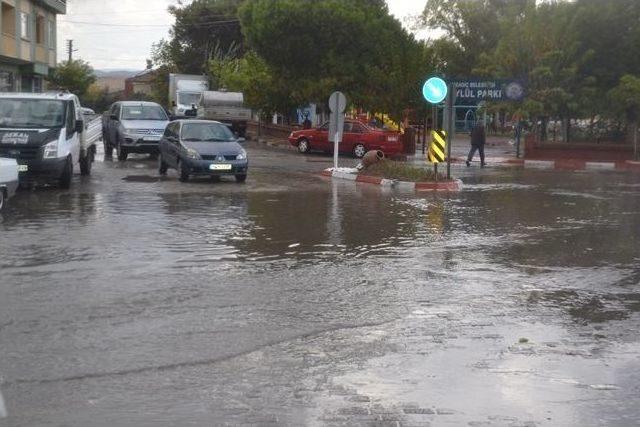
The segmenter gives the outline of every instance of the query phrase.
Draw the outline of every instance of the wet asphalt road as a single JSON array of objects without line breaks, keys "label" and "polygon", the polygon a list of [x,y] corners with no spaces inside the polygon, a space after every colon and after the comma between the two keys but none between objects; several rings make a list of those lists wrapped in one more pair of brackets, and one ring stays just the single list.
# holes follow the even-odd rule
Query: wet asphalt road
[{"label": "wet asphalt road", "polygon": [[446,195],[402,193],[354,183],[333,183],[310,173],[328,166],[331,158],[251,148],[251,173],[246,185],[231,181],[179,183],[175,173],[159,180],[153,162],[139,156],[125,163],[96,163],[92,178],[75,177],[71,190],[44,189],[20,192],[0,218],[0,392],[7,410],[4,415],[0,397],[0,426],[372,425],[385,426],[631,426],[640,421],[640,176],[616,173],[579,173],[512,169],[460,170],[467,185],[462,193]]}]

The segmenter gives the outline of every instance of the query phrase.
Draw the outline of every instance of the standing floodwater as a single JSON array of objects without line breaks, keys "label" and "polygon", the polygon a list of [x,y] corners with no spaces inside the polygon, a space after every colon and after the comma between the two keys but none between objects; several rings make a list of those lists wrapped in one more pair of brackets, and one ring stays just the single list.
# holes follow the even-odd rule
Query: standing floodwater
[{"label": "standing floodwater", "polygon": [[640,177],[622,174],[518,171],[492,172],[467,180],[464,192],[448,195],[402,193],[349,183],[336,184],[303,172],[297,157],[252,149],[253,171],[245,185],[231,181],[180,183],[175,174],[159,179],[153,162],[137,159],[124,163],[96,163],[92,180],[77,181],[69,192],[53,189],[21,192],[0,219],[0,385],[8,415],[0,426],[45,425],[260,425],[506,425],[634,425],[640,418],[640,380],[638,332],[640,321]]}]

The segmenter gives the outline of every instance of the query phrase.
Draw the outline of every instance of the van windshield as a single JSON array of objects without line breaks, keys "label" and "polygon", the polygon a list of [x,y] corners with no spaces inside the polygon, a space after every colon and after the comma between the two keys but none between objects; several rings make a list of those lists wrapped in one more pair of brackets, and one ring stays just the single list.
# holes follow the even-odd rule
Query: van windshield
[{"label": "van windshield", "polygon": [[137,106],[124,106],[122,114],[122,120],[147,120],[168,121],[168,118],[164,110],[159,106],[150,106],[141,105]]},{"label": "van windshield", "polygon": [[0,98],[0,128],[48,128],[63,127],[65,123],[65,102],[57,100],[35,99],[22,99]]}]

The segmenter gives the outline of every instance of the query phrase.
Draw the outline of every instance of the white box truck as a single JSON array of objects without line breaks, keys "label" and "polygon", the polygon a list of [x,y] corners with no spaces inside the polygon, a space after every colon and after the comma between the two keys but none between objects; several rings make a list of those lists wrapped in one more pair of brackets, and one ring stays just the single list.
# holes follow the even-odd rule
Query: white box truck
[{"label": "white box truck", "polygon": [[201,102],[203,92],[207,91],[209,86],[207,77],[199,75],[175,74],[169,74],[169,101],[171,114],[176,118],[193,117],[197,116],[197,109]]}]

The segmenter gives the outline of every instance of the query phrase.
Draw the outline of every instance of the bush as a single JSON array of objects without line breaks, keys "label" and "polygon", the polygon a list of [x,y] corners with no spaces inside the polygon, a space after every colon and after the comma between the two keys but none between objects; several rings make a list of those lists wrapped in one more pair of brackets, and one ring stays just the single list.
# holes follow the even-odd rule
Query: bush
[{"label": "bush", "polygon": [[[436,181],[436,178],[433,169],[429,167],[423,168],[412,166],[402,162],[385,159],[361,171],[360,174],[364,175],[381,177],[387,179],[393,179],[402,181],[421,182],[431,182]],[[446,176],[441,173],[438,173],[437,181],[446,181]]]}]

